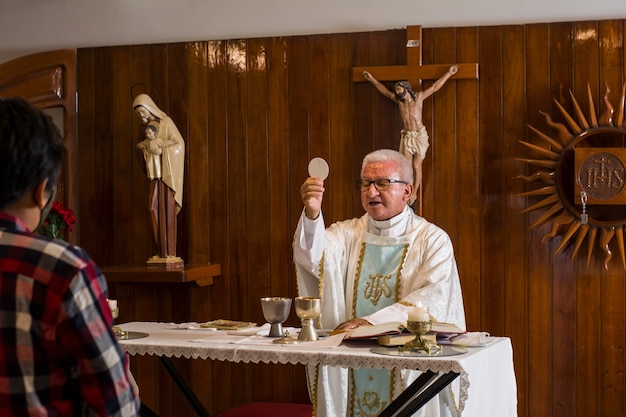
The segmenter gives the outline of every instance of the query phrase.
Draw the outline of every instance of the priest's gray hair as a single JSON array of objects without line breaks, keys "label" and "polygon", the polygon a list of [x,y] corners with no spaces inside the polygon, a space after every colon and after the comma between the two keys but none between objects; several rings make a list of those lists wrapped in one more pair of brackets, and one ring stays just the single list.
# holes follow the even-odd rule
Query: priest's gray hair
[{"label": "priest's gray hair", "polygon": [[414,180],[413,170],[411,162],[401,153],[395,150],[389,149],[379,149],[366,155],[363,160],[361,170],[361,177],[367,164],[382,162],[393,161],[397,163],[400,178],[390,178],[393,179],[397,179],[413,184]]}]

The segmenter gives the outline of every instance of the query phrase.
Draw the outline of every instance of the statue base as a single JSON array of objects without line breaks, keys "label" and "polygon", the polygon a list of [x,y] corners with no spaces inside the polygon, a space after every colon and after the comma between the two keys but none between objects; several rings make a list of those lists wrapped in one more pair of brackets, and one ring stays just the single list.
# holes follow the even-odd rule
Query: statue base
[{"label": "statue base", "polygon": [[156,255],[149,258],[146,262],[146,267],[149,269],[167,269],[165,270],[174,269],[180,269],[184,267],[184,262],[182,258],[175,256],[161,257]]}]

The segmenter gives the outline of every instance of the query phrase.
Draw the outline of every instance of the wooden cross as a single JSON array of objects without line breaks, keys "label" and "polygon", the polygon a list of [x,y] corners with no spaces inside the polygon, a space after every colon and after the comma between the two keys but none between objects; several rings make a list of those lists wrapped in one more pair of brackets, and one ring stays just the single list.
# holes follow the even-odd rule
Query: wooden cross
[{"label": "wooden cross", "polygon": [[[436,80],[446,73],[452,64],[440,64],[422,65],[422,47],[421,43],[422,33],[422,26],[408,26],[406,31],[407,33],[407,65],[403,66],[353,67],[353,82],[362,82],[366,81],[363,75],[363,71],[368,71],[375,78],[379,81],[397,81],[408,80],[415,90],[420,85],[422,80]],[[450,79],[478,79],[478,63],[464,63],[458,64],[458,72]]]},{"label": "wooden cross", "polygon": [[[373,77],[379,81],[408,81],[416,91],[422,80],[435,80],[441,78],[449,69],[452,64],[442,64],[422,65],[422,47],[421,43],[422,35],[422,26],[408,26],[406,31],[407,35],[407,65],[403,66],[354,67],[353,68],[353,82],[362,82],[366,81],[363,74],[364,71],[368,71]],[[458,71],[449,79],[478,79],[478,63],[464,63],[458,64]],[[418,190],[418,198],[416,210],[417,214],[422,215],[423,185]]]}]

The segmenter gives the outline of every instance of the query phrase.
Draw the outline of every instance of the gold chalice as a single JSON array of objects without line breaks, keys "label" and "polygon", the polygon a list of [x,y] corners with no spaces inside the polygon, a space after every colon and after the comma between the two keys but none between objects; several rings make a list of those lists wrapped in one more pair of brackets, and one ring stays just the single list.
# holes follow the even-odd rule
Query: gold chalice
[{"label": "gold chalice", "polygon": [[318,297],[296,297],[295,302],[295,309],[296,313],[301,319],[302,323],[301,330],[298,337],[298,341],[314,341],[320,339],[314,327],[314,319],[320,318],[321,312],[321,303],[322,299]]}]

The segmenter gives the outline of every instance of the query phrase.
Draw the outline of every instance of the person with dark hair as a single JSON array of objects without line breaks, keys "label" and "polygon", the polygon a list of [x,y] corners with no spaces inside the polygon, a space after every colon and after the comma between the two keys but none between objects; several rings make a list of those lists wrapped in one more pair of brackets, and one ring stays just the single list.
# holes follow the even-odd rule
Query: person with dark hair
[{"label": "person with dark hair", "polygon": [[434,82],[432,86],[422,91],[415,92],[408,81],[399,81],[395,83],[393,92],[389,90],[377,80],[367,71],[363,72],[364,78],[372,84],[383,95],[397,103],[399,108],[401,117],[404,125],[401,134],[399,151],[412,162],[414,173],[414,191],[408,203],[412,206],[417,197],[417,191],[422,185],[422,166],[429,144],[429,137],[422,120],[423,101],[440,89],[447,81],[451,77],[458,72],[458,66],[453,64],[444,75]]},{"label": "person with dark hair", "polygon": [[0,416],[137,416],[140,402],[132,377],[128,371],[128,359],[118,342],[112,328],[112,316],[107,301],[107,283],[99,268],[85,251],[64,241],[41,236],[36,231],[45,218],[55,197],[56,186],[65,152],[61,136],[50,117],[22,98],[0,98],[0,300]]},{"label": "person with dark hair", "polygon": [[[299,296],[322,297],[320,324],[323,329],[348,330],[365,325],[397,321],[406,323],[411,309],[420,305],[428,307],[433,320],[452,323],[465,329],[465,318],[461,288],[452,243],[445,231],[415,214],[407,203],[413,192],[413,173],[411,163],[398,151],[383,148],[366,155],[363,161],[357,187],[365,214],[360,217],[334,223],[326,228],[321,208],[324,192],[324,179],[315,177],[308,177],[301,186],[300,193],[304,207],[295,232],[293,246]],[[307,370],[308,384],[317,417],[376,415],[416,377],[416,371],[375,369],[368,368],[350,369],[327,366],[310,366]],[[449,391],[444,391],[439,401],[430,401],[419,414],[435,417],[453,415],[454,404]]]}]

